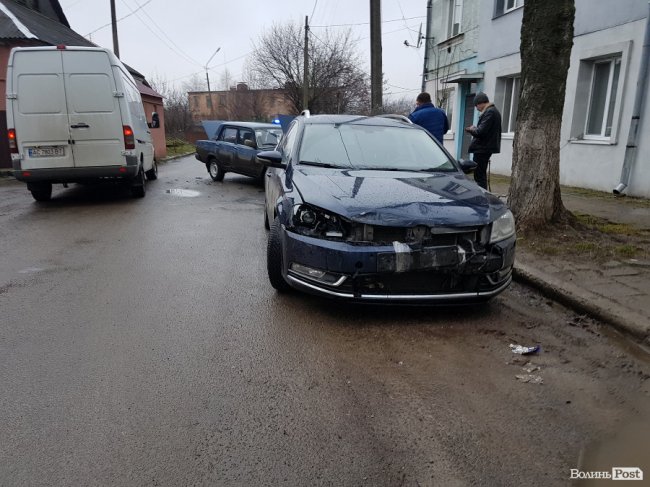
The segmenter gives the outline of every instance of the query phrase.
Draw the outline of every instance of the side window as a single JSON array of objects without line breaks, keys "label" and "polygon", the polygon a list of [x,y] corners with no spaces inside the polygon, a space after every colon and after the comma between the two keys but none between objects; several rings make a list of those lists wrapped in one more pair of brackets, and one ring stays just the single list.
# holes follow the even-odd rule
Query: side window
[{"label": "side window", "polygon": [[222,131],[218,139],[218,140],[230,143],[236,143],[237,139],[237,129],[232,127],[225,127]]},{"label": "side window", "polygon": [[247,147],[256,148],[255,135],[253,131],[249,129],[239,129],[239,139],[238,143]]}]

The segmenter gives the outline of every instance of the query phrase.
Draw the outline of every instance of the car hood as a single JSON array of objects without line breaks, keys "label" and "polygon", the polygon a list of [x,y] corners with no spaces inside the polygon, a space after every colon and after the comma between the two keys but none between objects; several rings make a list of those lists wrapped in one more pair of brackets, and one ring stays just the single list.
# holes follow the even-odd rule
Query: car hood
[{"label": "car hood", "polygon": [[292,179],[304,202],[319,207],[360,223],[391,226],[439,225],[448,226],[465,226],[486,225],[505,210],[505,204],[495,196],[483,190],[460,173],[430,173],[406,171],[346,170],[301,166],[293,166]]}]

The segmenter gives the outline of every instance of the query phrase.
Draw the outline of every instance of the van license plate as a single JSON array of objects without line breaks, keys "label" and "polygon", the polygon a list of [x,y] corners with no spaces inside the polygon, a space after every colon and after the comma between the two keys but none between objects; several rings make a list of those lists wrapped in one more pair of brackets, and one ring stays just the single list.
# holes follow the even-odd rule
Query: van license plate
[{"label": "van license plate", "polygon": [[28,149],[28,153],[30,158],[46,157],[60,157],[65,155],[64,146],[42,146],[40,147],[32,147]]}]

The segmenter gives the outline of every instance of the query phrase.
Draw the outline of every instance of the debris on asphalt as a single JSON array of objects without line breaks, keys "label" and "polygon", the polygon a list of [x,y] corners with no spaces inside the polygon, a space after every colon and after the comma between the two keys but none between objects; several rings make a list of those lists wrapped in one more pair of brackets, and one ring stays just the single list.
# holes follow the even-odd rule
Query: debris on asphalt
[{"label": "debris on asphalt", "polygon": [[535,371],[540,370],[540,367],[529,362],[521,368],[525,371],[529,374],[530,374]]},{"label": "debris on asphalt", "polygon": [[511,348],[513,353],[522,355],[526,355],[535,353],[539,351],[541,346],[537,345],[531,347],[527,347],[519,345],[509,344],[510,348]]},{"label": "debris on asphalt", "polygon": [[515,375],[516,378],[524,383],[541,384],[543,383],[543,379],[540,376],[536,375],[526,374],[528,375]]}]

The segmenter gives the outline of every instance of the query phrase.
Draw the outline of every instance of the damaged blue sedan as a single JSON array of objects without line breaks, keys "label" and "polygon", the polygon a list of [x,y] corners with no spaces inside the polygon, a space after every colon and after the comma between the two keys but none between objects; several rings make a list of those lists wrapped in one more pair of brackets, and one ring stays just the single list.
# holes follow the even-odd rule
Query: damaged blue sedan
[{"label": "damaged blue sedan", "polygon": [[455,161],[429,133],[418,126],[389,118],[340,115],[310,115],[305,112],[292,122],[276,149],[259,153],[257,161],[267,167],[265,178],[265,225],[269,232],[267,255],[268,278],[273,287],[280,292],[293,288],[317,295],[360,301],[435,303],[486,301],[504,291],[511,282],[515,251],[515,226],[513,216],[506,204],[468,179],[464,173],[472,169],[472,161]]}]

